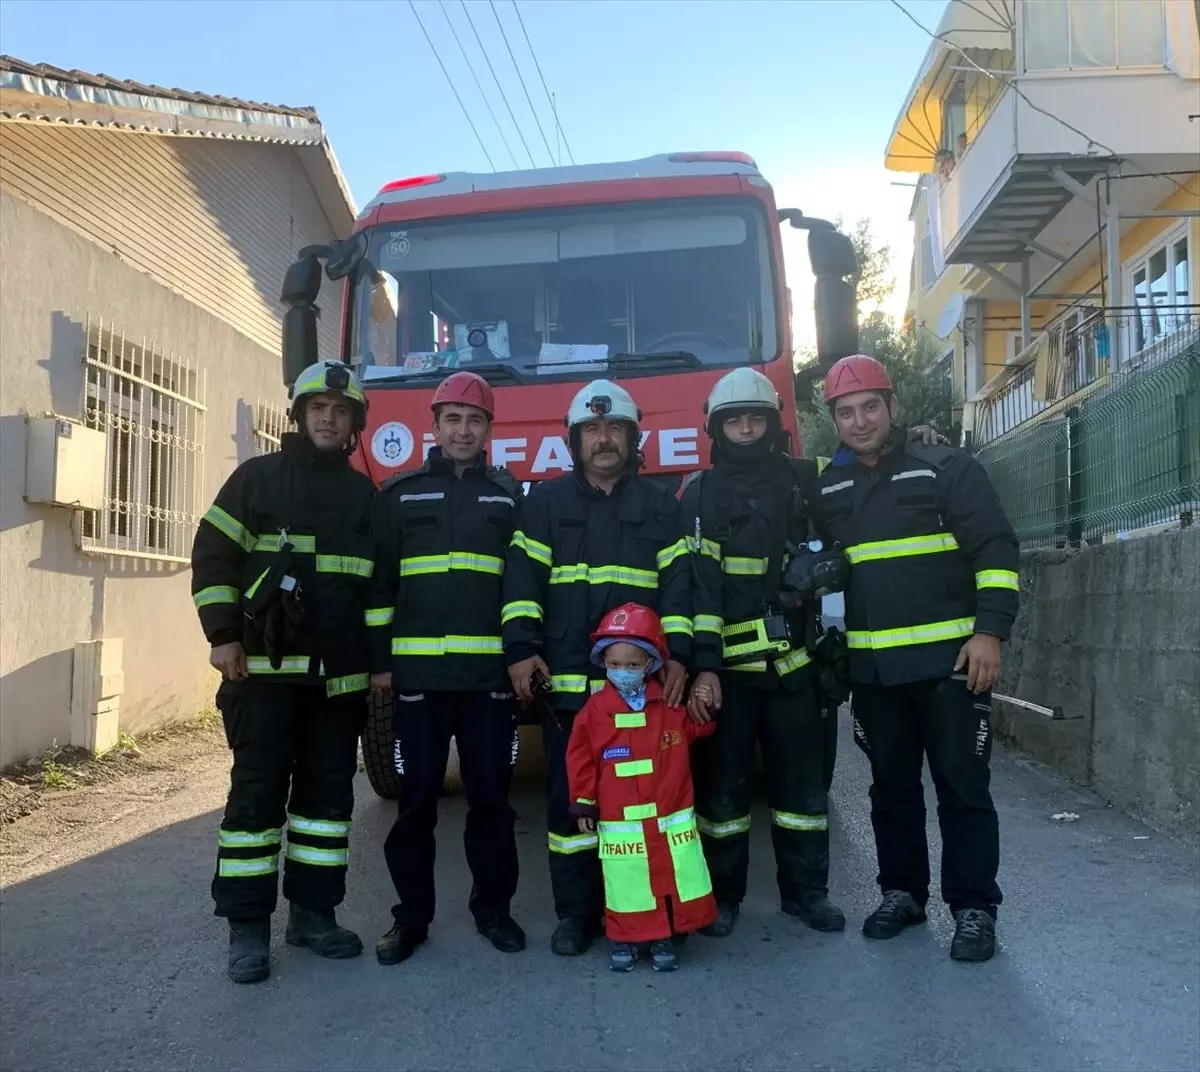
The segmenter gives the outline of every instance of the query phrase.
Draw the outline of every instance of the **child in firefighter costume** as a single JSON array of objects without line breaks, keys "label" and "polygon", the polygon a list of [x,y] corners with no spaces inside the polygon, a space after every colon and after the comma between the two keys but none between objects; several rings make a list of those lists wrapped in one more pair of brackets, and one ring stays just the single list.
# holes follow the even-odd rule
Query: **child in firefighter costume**
[{"label": "child in firefighter costume", "polygon": [[610,963],[613,971],[632,971],[642,947],[648,945],[652,968],[657,971],[674,971],[678,962],[672,936],[700,929],[716,920],[717,910],[695,821],[689,747],[694,740],[712,733],[716,723],[694,724],[682,706],[667,706],[660,684],[652,675],[663,666],[668,650],[659,617],[645,606],[628,603],[607,613],[592,637],[591,661],[606,668],[608,682],[592,696],[574,721],[566,756],[572,812],[582,832],[596,833],[604,880],[606,933],[613,944]]}]

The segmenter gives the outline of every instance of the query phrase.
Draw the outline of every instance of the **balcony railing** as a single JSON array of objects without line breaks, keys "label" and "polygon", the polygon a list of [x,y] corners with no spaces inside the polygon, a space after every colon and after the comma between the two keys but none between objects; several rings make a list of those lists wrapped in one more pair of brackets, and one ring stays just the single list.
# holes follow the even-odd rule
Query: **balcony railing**
[{"label": "balcony railing", "polygon": [[1115,366],[1114,355],[1129,354],[1129,358],[1119,363],[1122,370],[1133,372],[1169,360],[1200,341],[1200,307],[1194,305],[1156,306],[1124,308],[1073,307],[1055,321],[1019,354],[1005,375],[986,386],[975,402],[973,441],[978,447],[1007,435],[1050,410],[1059,411],[1074,397],[1083,395]]}]

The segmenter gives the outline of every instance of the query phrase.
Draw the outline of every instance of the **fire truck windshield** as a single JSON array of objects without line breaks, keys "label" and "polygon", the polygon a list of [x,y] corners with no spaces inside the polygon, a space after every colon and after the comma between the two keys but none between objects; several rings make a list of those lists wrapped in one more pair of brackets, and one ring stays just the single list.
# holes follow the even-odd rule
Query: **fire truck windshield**
[{"label": "fire truck windshield", "polygon": [[446,368],[481,366],[502,373],[496,383],[588,376],[619,355],[623,375],[663,372],[663,366],[731,366],[774,359],[779,352],[771,250],[763,214],[751,198],[712,198],[560,209],[380,225],[371,232],[369,254],[356,273],[351,310],[351,359],[371,380],[420,381]]}]

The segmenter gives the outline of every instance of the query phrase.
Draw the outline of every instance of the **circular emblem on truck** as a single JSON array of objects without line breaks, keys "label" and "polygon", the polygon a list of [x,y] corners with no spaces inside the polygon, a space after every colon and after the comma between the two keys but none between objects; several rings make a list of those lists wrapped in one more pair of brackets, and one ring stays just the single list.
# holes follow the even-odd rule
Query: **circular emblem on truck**
[{"label": "circular emblem on truck", "polygon": [[386,468],[397,468],[405,464],[412,455],[414,444],[413,434],[405,424],[395,421],[384,423],[374,433],[371,440],[371,452],[377,462]]}]

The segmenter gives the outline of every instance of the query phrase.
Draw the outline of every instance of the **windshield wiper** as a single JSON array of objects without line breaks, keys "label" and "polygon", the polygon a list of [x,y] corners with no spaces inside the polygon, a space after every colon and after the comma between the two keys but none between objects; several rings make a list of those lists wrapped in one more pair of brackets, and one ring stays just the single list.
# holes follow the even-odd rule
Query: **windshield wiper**
[{"label": "windshield wiper", "polygon": [[621,352],[611,355],[608,363],[612,366],[629,366],[659,368],[679,367],[696,368],[703,367],[702,362],[691,352],[680,350],[676,351],[648,352],[643,353]]},{"label": "windshield wiper", "polygon": [[492,363],[463,365],[450,368],[442,368],[405,374],[401,380],[406,384],[430,380],[438,382],[455,372],[466,371],[481,375],[490,385],[523,384],[528,382],[512,364],[496,362]]}]

